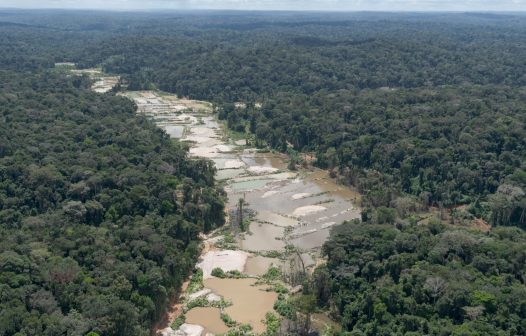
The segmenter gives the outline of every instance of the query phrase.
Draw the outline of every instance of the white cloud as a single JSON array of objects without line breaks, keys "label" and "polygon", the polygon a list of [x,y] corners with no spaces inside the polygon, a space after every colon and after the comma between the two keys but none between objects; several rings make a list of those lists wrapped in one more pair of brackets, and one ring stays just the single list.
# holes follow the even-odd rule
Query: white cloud
[{"label": "white cloud", "polygon": [[0,7],[39,8],[83,8],[106,9],[159,9],[163,8],[182,9],[247,9],[310,10],[376,10],[395,11],[404,10],[409,11],[436,10],[456,10],[465,11],[469,10],[514,11],[526,11],[526,0],[0,0]]}]

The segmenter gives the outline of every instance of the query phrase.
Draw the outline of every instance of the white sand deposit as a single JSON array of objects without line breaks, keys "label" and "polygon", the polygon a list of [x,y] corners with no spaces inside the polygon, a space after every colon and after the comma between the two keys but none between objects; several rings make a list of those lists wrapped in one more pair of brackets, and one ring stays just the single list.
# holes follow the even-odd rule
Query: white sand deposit
[{"label": "white sand deposit", "polygon": [[248,169],[249,171],[250,172],[254,174],[265,174],[277,172],[278,170],[277,168],[261,166],[253,166]]},{"label": "white sand deposit", "polygon": [[179,330],[174,330],[170,327],[167,327],[157,332],[157,335],[166,336],[185,336],[187,335],[183,332]]},{"label": "white sand deposit", "polygon": [[231,152],[233,151],[232,147],[227,145],[218,145],[214,147],[216,148],[218,152],[222,153],[226,153]]},{"label": "white sand deposit", "polygon": [[272,191],[268,191],[264,193],[261,197],[262,198],[267,198],[274,195],[279,193],[279,191],[271,190]]},{"label": "white sand deposit", "polygon": [[242,251],[225,250],[223,251],[210,251],[205,254],[202,259],[197,265],[197,267],[203,269],[203,275],[204,279],[212,278],[211,273],[214,268],[221,268],[224,272],[232,271],[236,270],[242,272],[245,266],[249,253]]},{"label": "white sand deposit", "polygon": [[175,330],[170,327],[168,327],[159,331],[159,335],[164,336],[202,336],[204,333],[204,328],[198,325],[184,324],[177,330]]},{"label": "white sand deposit", "polygon": [[214,130],[208,127],[192,127],[191,132],[194,135],[210,137],[214,138],[215,137],[216,137]]},{"label": "white sand deposit", "polygon": [[184,140],[191,141],[195,142],[199,144],[203,144],[211,140],[211,138],[210,137],[195,135],[190,135],[186,137],[185,136]]},{"label": "white sand deposit", "polygon": [[240,160],[234,159],[236,160],[229,160],[225,162],[224,170],[225,169],[235,169],[244,167],[245,164]]},{"label": "white sand deposit", "polygon": [[169,106],[171,107],[170,108],[175,111],[178,112],[182,111],[187,109],[187,107],[183,105],[179,105],[177,104],[173,105],[173,104]]},{"label": "white sand deposit", "polygon": [[242,140],[238,140],[234,142],[237,146],[245,146],[247,144],[247,140],[245,139],[240,139]]},{"label": "white sand deposit", "polygon": [[220,296],[213,293],[210,293],[206,298],[208,302],[220,302],[222,298]]},{"label": "white sand deposit", "polygon": [[297,177],[298,174],[297,173],[289,172],[284,172],[282,173],[274,174],[267,176],[270,178],[281,181],[286,180],[292,179],[296,177]]},{"label": "white sand deposit", "polygon": [[186,124],[194,124],[197,122],[197,118],[187,114],[182,114],[175,117],[175,121]]},{"label": "white sand deposit", "polygon": [[198,325],[188,324],[184,323],[179,329],[180,331],[184,332],[186,336],[200,336],[203,334],[204,330],[204,328],[203,327]]},{"label": "white sand deposit", "polygon": [[199,298],[203,296],[207,295],[211,293],[211,290],[206,288],[194,293],[193,293],[189,295],[189,301],[191,301]]},{"label": "white sand deposit", "polygon": [[312,196],[312,194],[308,193],[300,193],[292,195],[291,199],[296,200],[306,198]]},{"label": "white sand deposit", "polygon": [[348,208],[348,209],[341,211],[340,214],[344,214],[353,210],[353,208]]},{"label": "white sand deposit", "polygon": [[215,148],[209,147],[194,147],[189,150],[190,155],[195,156],[207,158],[211,158],[216,157],[218,153],[217,152]]},{"label": "white sand deposit", "polygon": [[291,236],[295,237],[298,237],[307,235],[317,232],[317,229],[311,229],[309,230],[308,230],[296,233]]},{"label": "white sand deposit", "polygon": [[306,206],[300,207],[294,210],[293,215],[297,217],[306,216],[319,212],[324,211],[328,208],[318,205],[308,205],[310,206]]}]

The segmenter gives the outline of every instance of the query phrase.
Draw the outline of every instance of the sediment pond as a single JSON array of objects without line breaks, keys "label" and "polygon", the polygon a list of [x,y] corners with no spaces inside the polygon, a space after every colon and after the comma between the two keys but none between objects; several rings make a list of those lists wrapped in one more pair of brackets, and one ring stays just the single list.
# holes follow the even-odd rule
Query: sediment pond
[{"label": "sediment pond", "polygon": [[[241,323],[250,324],[255,332],[259,334],[264,332],[266,328],[262,321],[264,320],[265,314],[273,309],[274,302],[277,300],[277,293],[266,290],[266,286],[259,286],[255,284],[256,280],[251,278],[237,279],[225,279],[211,278],[204,281],[205,287],[210,289],[215,293],[221,296],[226,300],[233,304],[225,308],[225,312],[234,320]],[[202,324],[207,328],[209,324],[208,319]]]}]

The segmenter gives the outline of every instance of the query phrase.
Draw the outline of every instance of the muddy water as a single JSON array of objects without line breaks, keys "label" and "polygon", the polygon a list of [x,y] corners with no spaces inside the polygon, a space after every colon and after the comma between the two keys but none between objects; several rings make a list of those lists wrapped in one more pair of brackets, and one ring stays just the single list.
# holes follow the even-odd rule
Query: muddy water
[{"label": "muddy water", "polygon": [[[151,92],[129,92],[125,94],[137,103],[139,112],[153,120],[173,137],[190,142],[190,156],[210,158],[218,168],[217,179],[222,181],[228,197],[227,207],[234,210],[240,198],[244,198],[247,207],[256,214],[249,226],[249,232],[237,237],[237,248],[251,253],[241,270],[248,275],[261,276],[272,265],[286,268],[293,261],[262,257],[257,253],[284,252],[286,244],[293,244],[299,249],[302,260],[310,268],[317,263],[320,248],[326,240],[332,227],[344,221],[359,217],[361,211],[354,205],[360,197],[350,189],[338,185],[322,170],[292,172],[287,169],[287,156],[274,153],[258,153],[255,149],[247,148],[244,141],[234,141],[225,137],[221,126],[211,113],[211,107],[208,103],[179,99],[174,96],[161,95]],[[211,278],[205,280],[204,286],[233,304],[224,311],[237,322],[251,324],[258,334],[266,329],[262,322],[267,312],[272,310],[277,294],[252,285],[255,279],[221,279]],[[221,333],[224,327],[214,308],[191,309],[187,316],[188,323],[201,325],[209,333]],[[217,267],[227,263],[217,258],[201,264]]]},{"label": "muddy water", "polygon": [[270,267],[276,267],[281,268],[284,266],[282,261],[275,258],[270,258],[257,255],[249,257],[246,263],[243,273],[253,276],[262,276],[267,272]]},{"label": "muddy water", "polygon": [[162,127],[171,138],[181,138],[183,135],[184,130],[184,126],[180,126],[174,125],[176,126],[171,125],[167,125],[167,126]]},{"label": "muddy water", "polygon": [[249,150],[245,150],[243,154],[241,155],[241,159],[245,162],[247,166],[252,167],[257,166],[270,167],[275,168],[280,170],[284,170],[287,168],[286,157],[283,155],[271,153],[254,153]]},{"label": "muddy water", "polygon": [[216,308],[208,307],[199,307],[191,310],[186,314],[186,323],[200,325],[204,319],[207,321],[204,332],[207,333],[217,334],[221,334],[226,333],[229,329],[221,319],[220,316],[220,309]]},{"label": "muddy water", "polygon": [[284,228],[270,224],[253,222],[249,226],[249,233],[245,234],[244,238],[240,243],[242,248],[249,251],[269,251],[282,250],[285,246],[285,242],[281,239],[284,234]]},{"label": "muddy water", "polygon": [[232,306],[225,308],[225,312],[233,319],[238,322],[250,324],[255,332],[260,333],[265,332],[265,324],[260,320],[264,319],[266,313],[272,310],[274,303],[277,299],[277,293],[266,291],[266,286],[255,286],[256,279],[221,279],[214,278],[205,280],[204,284],[206,288],[210,288],[216,293],[232,303]]}]

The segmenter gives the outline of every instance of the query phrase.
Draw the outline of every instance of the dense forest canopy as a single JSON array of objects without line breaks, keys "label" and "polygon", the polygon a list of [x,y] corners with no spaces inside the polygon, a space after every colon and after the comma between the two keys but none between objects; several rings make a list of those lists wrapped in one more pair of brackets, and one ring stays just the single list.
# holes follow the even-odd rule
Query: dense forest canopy
[{"label": "dense forest canopy", "polygon": [[[145,120],[133,116],[134,104],[112,94],[100,95],[89,92],[87,78],[71,78],[52,69],[55,62],[76,62],[79,67],[101,66],[106,72],[120,75],[129,89],[158,89],[213,102],[221,119],[234,131],[246,133],[257,146],[316,155],[314,163],[345,183],[354,184],[363,194],[363,223],[348,223],[334,231],[324,249],[329,263],[313,277],[318,306],[327,308],[352,335],[516,335],[525,333],[524,229],[526,225],[526,18],[525,14],[459,13],[299,13],[195,12],[123,13],[5,10],[0,12],[0,229],[3,244],[0,249],[0,335],[64,335],[74,324],[80,336],[92,331],[110,335],[144,334],[162,311],[167,298],[191,268],[197,253],[197,234],[221,223],[223,203],[212,179],[213,169],[208,162],[188,160],[184,146],[173,142]],[[488,233],[445,225],[442,219],[421,220],[418,214],[438,213],[452,224],[482,218],[495,227]]]},{"label": "dense forest canopy", "polygon": [[136,116],[134,104],[125,98],[91,93],[88,77],[69,77],[50,71],[33,70],[32,74],[0,70],[0,229],[0,335],[85,335],[90,332],[106,335],[149,335],[151,326],[165,310],[168,301],[191,271],[199,253],[198,234],[223,224],[223,199],[213,180],[215,169],[209,161],[189,160],[185,145],[174,142],[151,122]]},{"label": "dense forest canopy", "polygon": [[[295,150],[315,153],[318,166],[330,169],[344,181],[356,185],[365,195],[365,207],[392,206],[397,197],[407,193],[426,206],[450,208],[467,204],[473,216],[482,217],[493,224],[526,225],[524,187],[526,68],[526,23],[524,15],[463,13],[456,14],[308,13],[264,13],[200,12],[141,14],[74,13],[58,19],[56,13],[46,12],[30,17],[17,11],[4,14],[5,20],[13,23],[5,28],[19,35],[17,48],[25,52],[38,25],[38,34],[61,46],[38,51],[54,61],[71,60],[84,67],[100,65],[108,72],[123,75],[131,90],[156,88],[186,96],[213,101],[231,129],[253,134],[257,144],[285,151],[290,144]],[[249,103],[246,109],[235,108],[233,103],[239,101]],[[39,64],[34,58],[26,61]]]},{"label": "dense forest canopy", "polygon": [[526,235],[521,229],[505,227],[496,228],[489,234],[457,228],[448,228],[437,220],[427,225],[409,225],[396,227],[386,224],[364,223],[347,223],[333,230],[331,238],[323,247],[330,260],[326,267],[318,269],[315,277],[317,285],[316,294],[319,305],[329,307],[341,320],[344,330],[353,331],[351,335],[520,335],[526,334],[526,289],[525,285]]}]

